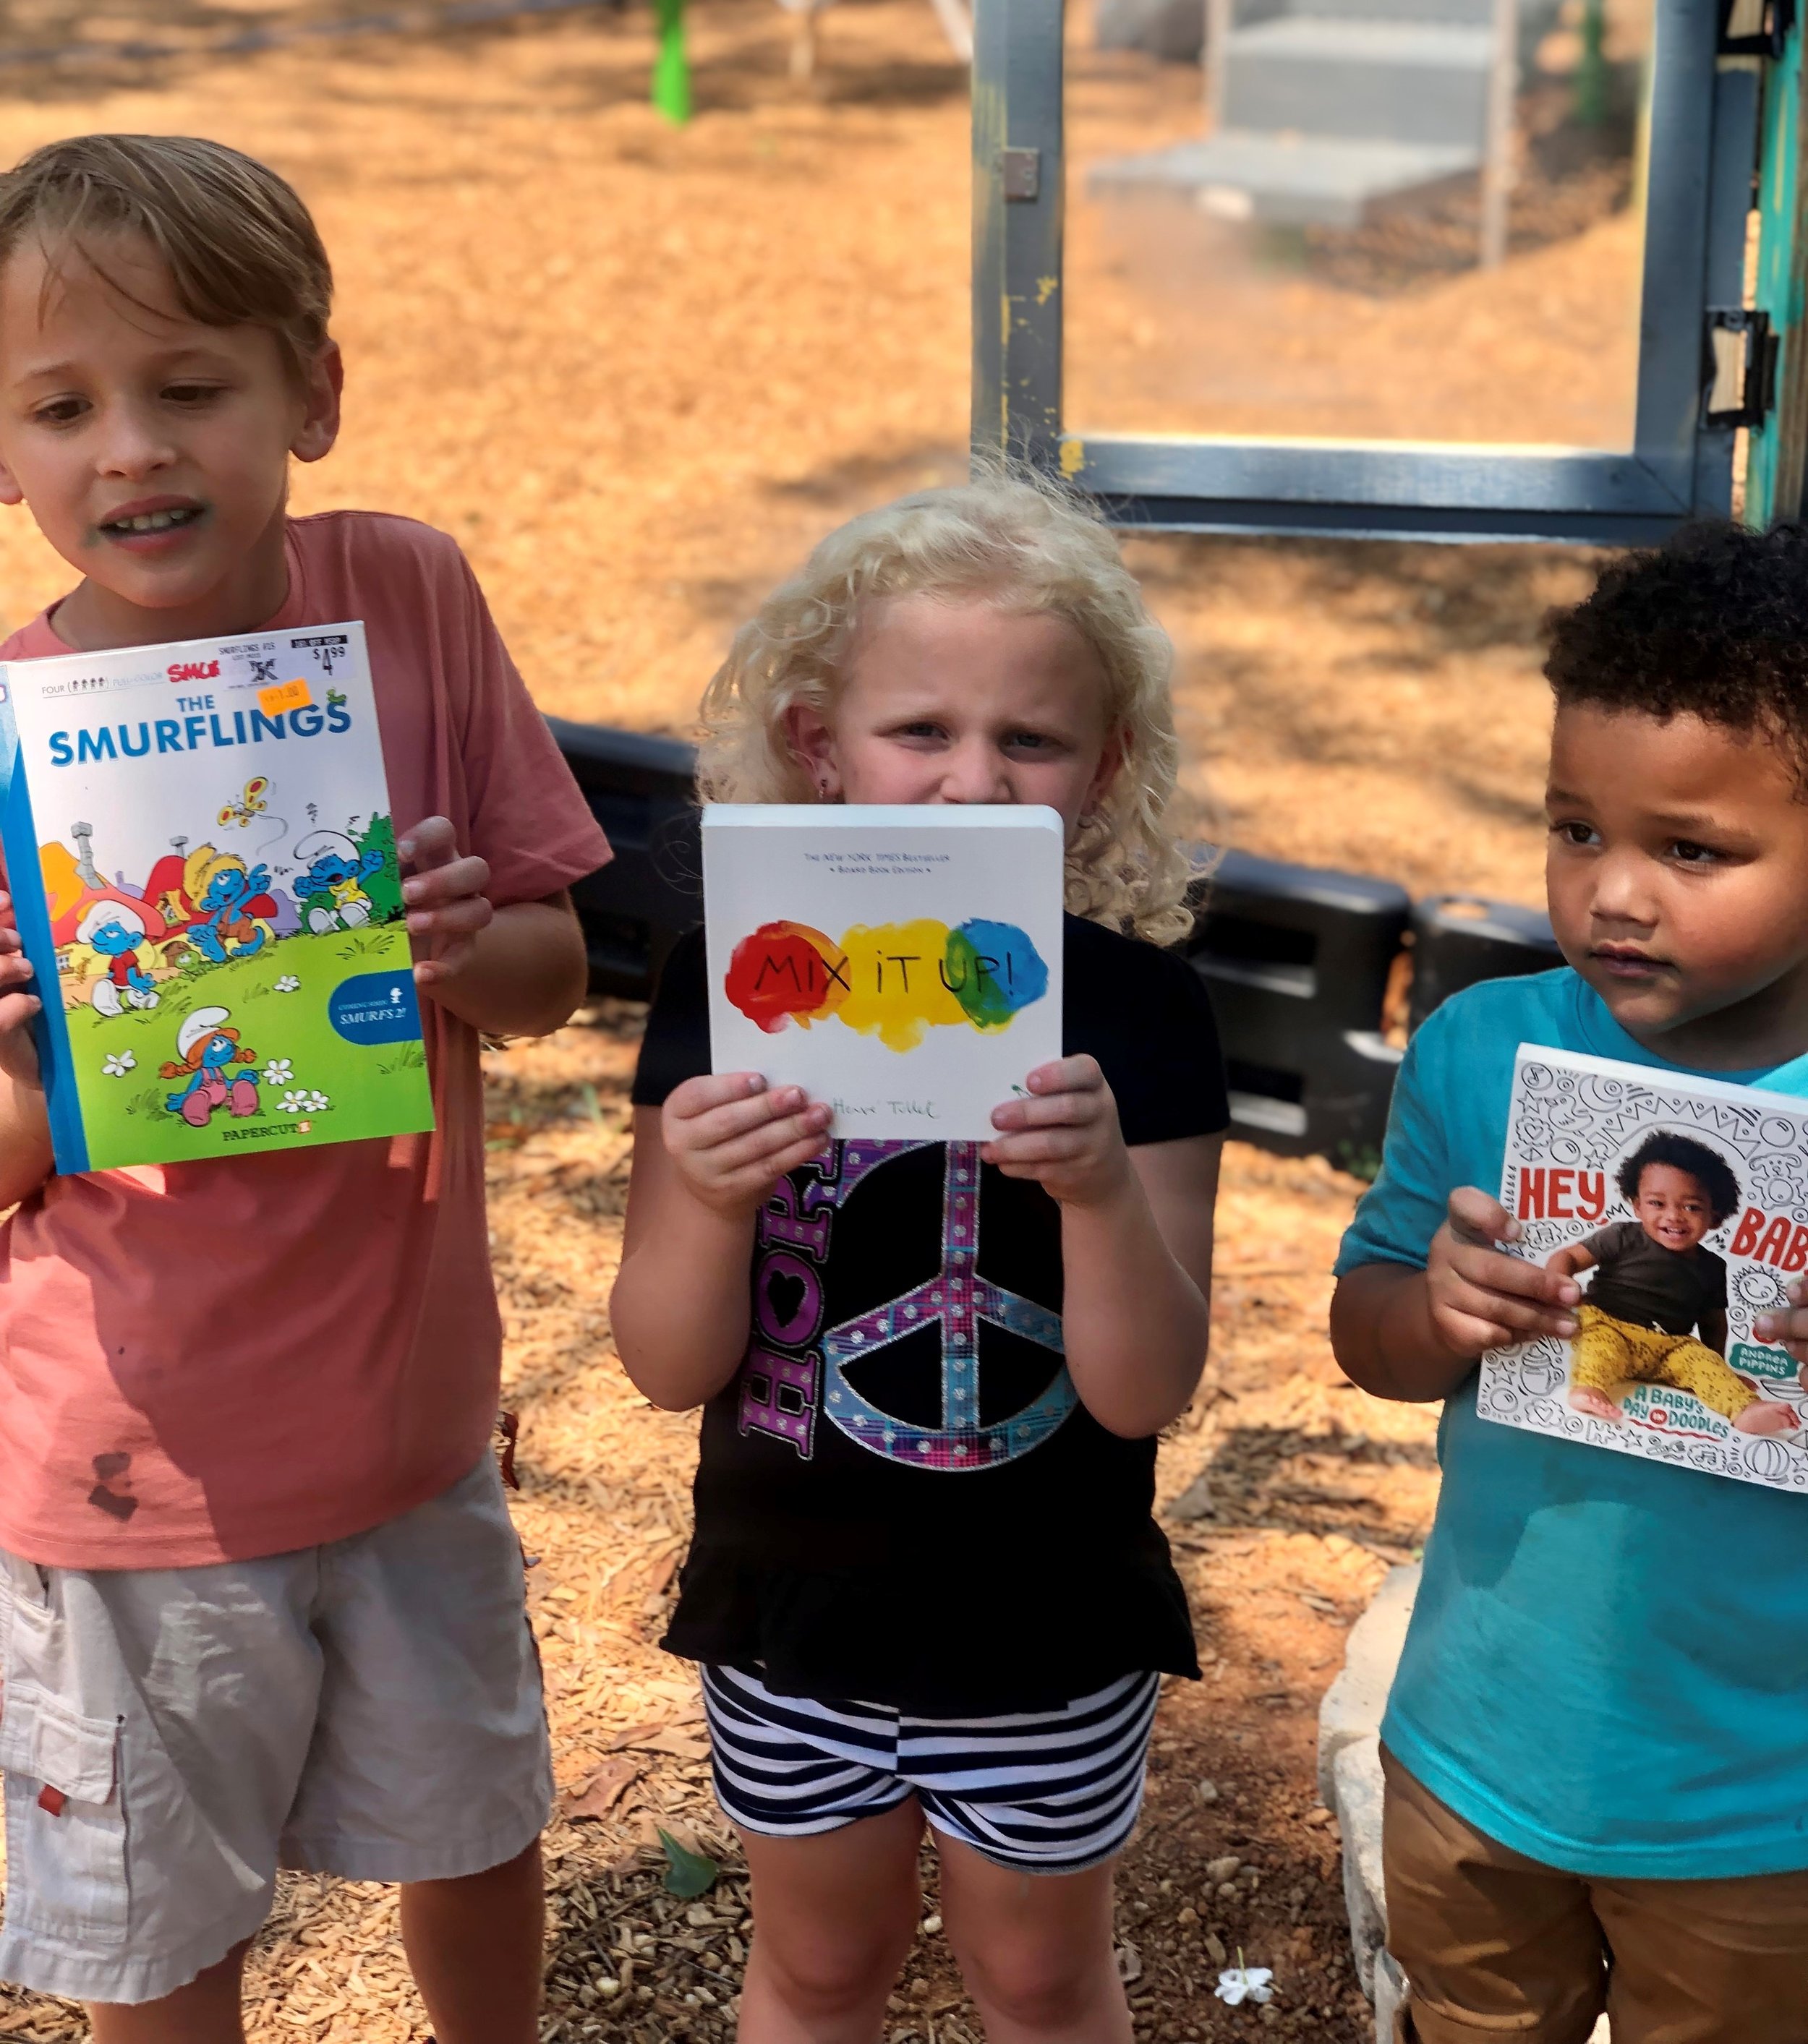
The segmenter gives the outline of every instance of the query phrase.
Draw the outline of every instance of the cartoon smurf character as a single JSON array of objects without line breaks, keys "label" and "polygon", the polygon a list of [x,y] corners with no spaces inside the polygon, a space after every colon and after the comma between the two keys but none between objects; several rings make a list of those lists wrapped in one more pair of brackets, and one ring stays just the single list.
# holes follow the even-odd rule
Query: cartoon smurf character
[{"label": "cartoon smurf character", "polygon": [[259,1112],[258,1074],[254,1070],[233,1072],[233,1066],[256,1066],[256,1052],[240,1044],[237,1030],[225,1027],[230,1011],[221,1005],[195,1009],[181,1024],[177,1038],[178,1062],[165,1062],[160,1069],[163,1078],[187,1080],[183,1089],[166,1097],[165,1107],[197,1128],[207,1126],[214,1111],[223,1105],[236,1119]]},{"label": "cartoon smurf character", "polygon": [[374,905],[361,882],[382,869],[384,855],[373,847],[360,855],[350,837],[334,831],[317,831],[298,842],[294,851],[306,867],[291,887],[310,933],[321,934],[360,927],[371,921]]},{"label": "cartoon smurf character", "polygon": [[159,1005],[159,993],[141,965],[138,947],[150,938],[163,935],[161,920],[151,912],[119,900],[103,899],[93,902],[79,917],[74,931],[75,939],[109,960],[107,970],[94,982],[90,995],[90,1005],[102,1016],[117,1016],[128,1007],[147,1010]]},{"label": "cartoon smurf character", "polygon": [[218,852],[212,845],[202,845],[186,859],[183,888],[196,912],[185,934],[201,955],[213,962],[254,955],[273,938],[269,920],[277,906],[267,893],[271,875],[263,863],[250,867],[235,854]]}]

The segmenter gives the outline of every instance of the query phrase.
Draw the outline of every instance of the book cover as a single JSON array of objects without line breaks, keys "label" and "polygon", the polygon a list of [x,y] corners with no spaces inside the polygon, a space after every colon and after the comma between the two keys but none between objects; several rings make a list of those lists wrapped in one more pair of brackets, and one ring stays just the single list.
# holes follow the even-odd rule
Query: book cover
[{"label": "book cover", "polygon": [[1754,1339],[1753,1320],[1788,1304],[1786,1286],[1808,1267],[1808,1101],[1527,1044],[1518,1051],[1500,1199],[1524,1231],[1510,1252],[1573,1275],[1583,1290],[1575,1338],[1537,1338],[1483,1357],[1477,1395],[1482,1417],[1589,1445],[1790,1491],[1808,1491],[1808,1379],[1785,1349]]},{"label": "book cover", "polygon": [[1037,1066],[1061,1055],[1064,837],[1057,813],[1043,807],[707,805],[702,824],[713,1070],[758,1070],[774,1085],[794,1082],[834,1108],[832,1134],[893,1139],[982,1141],[994,1135],[990,1116]]},{"label": "book cover", "polygon": [[37,1033],[60,1172],[237,1156],[430,1128],[433,1117],[364,627],[351,621],[295,631],[63,655],[0,666],[0,828],[19,928],[44,1005]]}]

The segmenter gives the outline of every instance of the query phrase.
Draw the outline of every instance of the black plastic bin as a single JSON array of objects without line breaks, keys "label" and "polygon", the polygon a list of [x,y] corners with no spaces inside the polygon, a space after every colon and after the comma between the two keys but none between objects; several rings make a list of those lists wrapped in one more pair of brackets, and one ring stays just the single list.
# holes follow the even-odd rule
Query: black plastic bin
[{"label": "black plastic bin", "polygon": [[1480,981],[1544,971],[1564,963],[1544,911],[1465,894],[1446,894],[1420,901],[1412,909],[1413,965],[1408,1027],[1415,1032],[1425,1018],[1452,995]]},{"label": "black plastic bin", "polygon": [[1275,862],[1231,851],[1214,870],[1187,955],[1209,986],[1229,1071],[1233,1134],[1283,1155],[1322,1154],[1343,1166],[1371,1173],[1379,1158],[1399,1053],[1379,1033],[1390,974],[1407,928],[1412,904],[1403,888],[1373,878]]},{"label": "black plastic bin", "polygon": [[650,1000],[666,957],[679,936],[702,920],[701,859],[694,788],[695,748],[684,742],[548,717],[546,721],[614,851],[614,858],[571,890],[587,942],[590,993]]}]

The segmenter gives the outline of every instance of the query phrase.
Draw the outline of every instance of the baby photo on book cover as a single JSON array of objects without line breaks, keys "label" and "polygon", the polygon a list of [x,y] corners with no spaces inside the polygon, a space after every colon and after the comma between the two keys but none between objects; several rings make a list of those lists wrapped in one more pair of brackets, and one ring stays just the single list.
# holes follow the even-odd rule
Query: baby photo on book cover
[{"label": "baby photo on book cover", "polygon": [[1523,1231],[1510,1251],[1575,1280],[1583,1289],[1573,1339],[1538,1338],[1484,1357],[1477,1398],[1482,1417],[1587,1443],[1786,1489],[1808,1489],[1808,1375],[1784,1350],[1752,1340],[1753,1319],[1787,1304],[1787,1284],[1808,1268],[1808,1111],[1791,1097],[1522,1044],[1518,1057],[1500,1197]]}]

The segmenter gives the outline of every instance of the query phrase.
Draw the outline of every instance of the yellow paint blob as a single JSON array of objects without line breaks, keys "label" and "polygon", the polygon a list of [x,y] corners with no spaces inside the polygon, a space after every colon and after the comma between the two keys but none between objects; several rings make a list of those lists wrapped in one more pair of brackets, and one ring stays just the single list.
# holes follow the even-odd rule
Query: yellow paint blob
[{"label": "yellow paint blob", "polygon": [[929,1026],[964,1025],[969,1018],[944,980],[948,928],[938,920],[925,919],[906,923],[851,928],[844,939],[849,989],[837,1012],[841,1022],[864,1034],[876,1034],[888,1048],[900,1052],[916,1048]]}]

